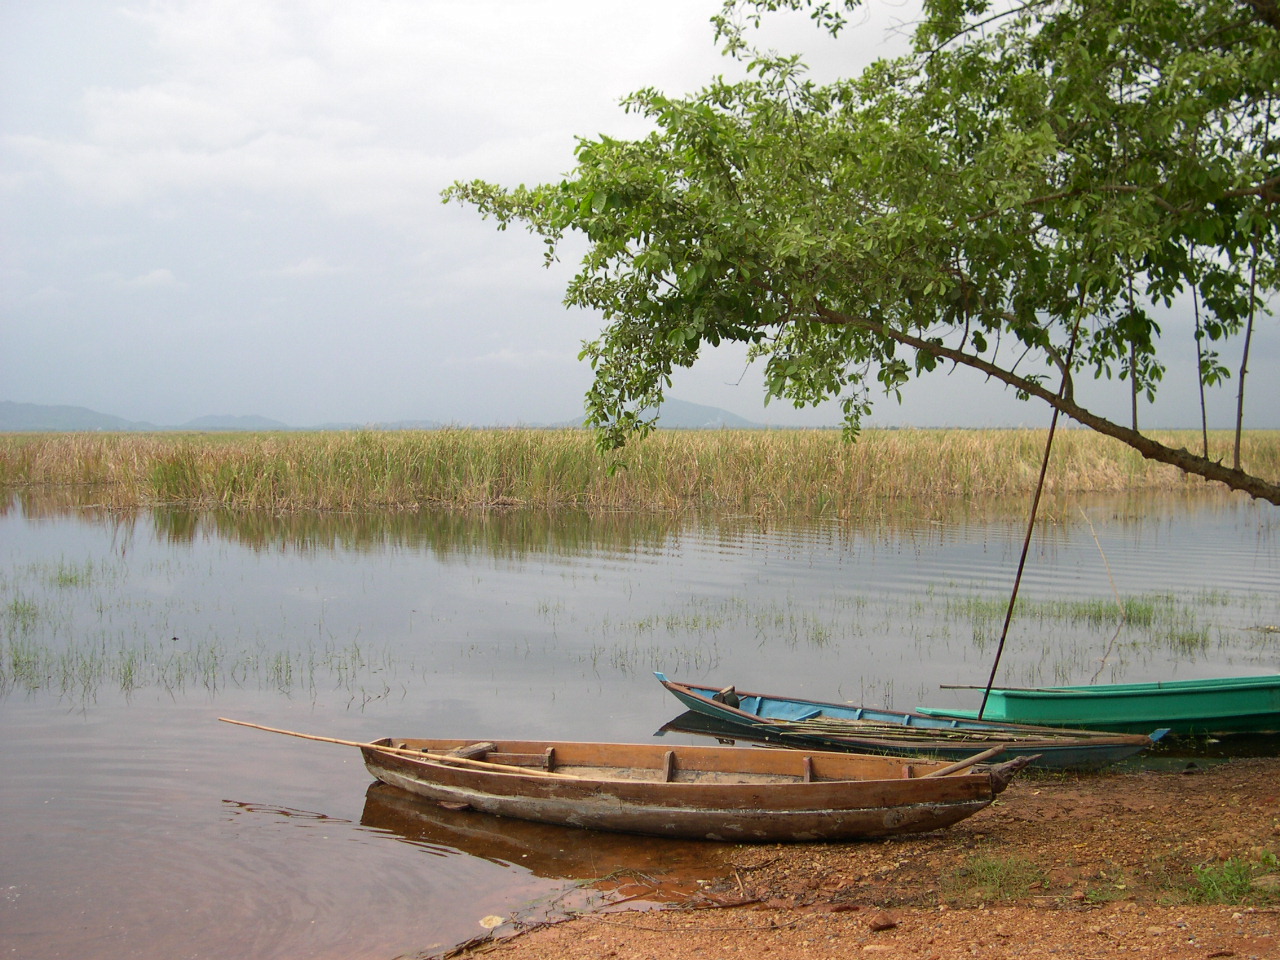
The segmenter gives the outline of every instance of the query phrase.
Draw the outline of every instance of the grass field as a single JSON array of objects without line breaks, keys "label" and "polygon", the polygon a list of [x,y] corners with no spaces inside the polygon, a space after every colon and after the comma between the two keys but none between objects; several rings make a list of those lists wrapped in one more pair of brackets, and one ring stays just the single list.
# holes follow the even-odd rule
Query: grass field
[{"label": "grass field", "polygon": [[[755,430],[661,431],[609,458],[599,454],[586,430],[445,429],[429,431],[184,434],[0,434],[0,489],[88,487],[95,502],[114,508],[167,504],[258,510],[365,510],[523,506],[542,509],[660,510],[717,509],[764,515],[849,515],[904,506],[923,513],[954,502],[1027,495],[1034,487],[1046,438],[1044,430],[870,430],[850,444],[835,430]],[[1112,439],[1084,429],[1057,432],[1048,478],[1049,493],[1203,489],[1209,484],[1143,458]],[[1264,477],[1280,477],[1280,431],[1253,431],[1244,436],[1241,458],[1247,470]],[[1199,432],[1160,433],[1163,442],[1198,450]],[[1230,460],[1231,433],[1210,434],[1211,456]]]}]

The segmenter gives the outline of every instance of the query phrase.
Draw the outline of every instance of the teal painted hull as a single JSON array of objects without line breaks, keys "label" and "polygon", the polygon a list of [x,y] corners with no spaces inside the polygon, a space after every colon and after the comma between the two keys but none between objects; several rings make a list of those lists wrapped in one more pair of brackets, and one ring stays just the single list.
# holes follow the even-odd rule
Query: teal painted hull
[{"label": "teal painted hull", "polygon": [[[1280,675],[1104,685],[1033,688],[992,688],[983,716],[984,721],[1077,727],[1118,732],[1144,732],[1156,727],[1168,727],[1174,736],[1189,736],[1280,732]],[[920,707],[918,712],[937,717],[976,718],[978,710]]]}]

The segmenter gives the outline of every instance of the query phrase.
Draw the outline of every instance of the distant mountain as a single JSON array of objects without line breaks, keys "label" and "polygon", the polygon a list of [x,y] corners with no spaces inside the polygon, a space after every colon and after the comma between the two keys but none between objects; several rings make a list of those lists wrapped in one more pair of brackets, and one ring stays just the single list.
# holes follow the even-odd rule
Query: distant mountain
[{"label": "distant mountain", "polygon": [[152,424],[129,420],[76,406],[44,405],[0,401],[0,431],[6,432],[83,431],[140,431],[161,429]]},{"label": "distant mountain", "polygon": [[[80,407],[43,405],[0,401],[0,432],[159,431],[181,430],[219,432],[226,431],[347,430],[370,428],[388,430],[429,430],[466,424],[447,424],[434,420],[407,420],[378,423],[328,423],[304,427],[295,427],[273,419],[254,415],[212,415],[199,417],[178,425],[162,426],[142,421],[132,421]],[[751,429],[764,427],[723,409],[668,398],[659,409],[659,427],[667,429]],[[583,420],[553,424],[523,423],[511,425],[532,428],[551,427],[582,427]]]},{"label": "distant mountain", "polygon": [[176,429],[183,430],[210,431],[277,431],[292,429],[283,422],[263,417],[250,415],[235,416],[231,415],[211,415],[201,417],[188,421]]},{"label": "distant mountain", "polygon": [[[765,425],[751,421],[718,407],[696,404],[667,397],[659,408],[658,427],[664,429],[766,429]],[[571,421],[565,421],[548,425],[554,427],[584,427],[585,417]]]},{"label": "distant mountain", "polygon": [[371,425],[378,429],[391,430],[430,430],[441,429],[449,425],[433,420],[401,420],[403,421],[384,422]]},{"label": "distant mountain", "polygon": [[658,427],[672,429],[763,429],[763,425],[746,419],[723,409],[667,398],[659,409]]}]

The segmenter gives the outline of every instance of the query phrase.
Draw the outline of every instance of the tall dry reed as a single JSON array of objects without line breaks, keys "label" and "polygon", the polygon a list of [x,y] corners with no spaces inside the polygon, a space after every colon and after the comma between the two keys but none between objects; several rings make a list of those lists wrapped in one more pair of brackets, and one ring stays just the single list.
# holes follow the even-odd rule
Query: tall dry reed
[{"label": "tall dry reed", "polygon": [[[868,430],[852,445],[833,430],[661,431],[607,458],[596,453],[591,434],[581,430],[446,429],[435,431],[379,431],[234,434],[29,434],[0,436],[0,488],[88,485],[100,502],[121,507],[163,503],[268,510],[347,510],[493,506],[648,510],[713,509],[765,514],[827,514],[841,516],[901,505],[917,510],[956,501],[1025,496],[1034,488],[1046,437],[1044,430]],[[1171,467],[1144,460],[1125,445],[1087,430],[1061,430],[1056,436],[1048,478],[1050,493],[1198,489],[1210,486]],[[1263,477],[1280,478],[1280,431],[1252,431],[1245,436],[1242,455],[1248,469]],[[1160,434],[1164,442],[1196,449],[1200,434],[1188,431]],[[1212,456],[1229,457],[1231,434],[1211,434]]]}]

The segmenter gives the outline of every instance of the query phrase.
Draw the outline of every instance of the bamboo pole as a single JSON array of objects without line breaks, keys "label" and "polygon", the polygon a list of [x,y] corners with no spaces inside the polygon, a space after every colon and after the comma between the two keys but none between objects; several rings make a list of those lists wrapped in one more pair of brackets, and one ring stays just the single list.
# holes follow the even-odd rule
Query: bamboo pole
[{"label": "bamboo pole", "polygon": [[765,730],[774,730],[783,735],[787,734],[846,737],[882,737],[889,741],[945,741],[955,743],[988,742],[996,738],[1003,742],[1077,739],[1070,734],[1047,731],[1019,735],[1013,731],[990,731],[940,727],[919,727],[883,722],[834,717],[825,717],[797,721],[769,720],[760,725]]},{"label": "bamboo pole", "polygon": [[368,742],[352,741],[297,732],[223,717],[219,717],[218,721],[273,733],[339,745],[371,749],[386,753],[442,763],[478,768],[494,772],[574,780],[584,779],[572,775],[502,764],[386,746]]}]

